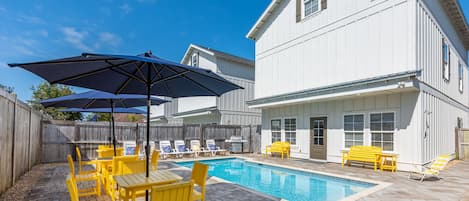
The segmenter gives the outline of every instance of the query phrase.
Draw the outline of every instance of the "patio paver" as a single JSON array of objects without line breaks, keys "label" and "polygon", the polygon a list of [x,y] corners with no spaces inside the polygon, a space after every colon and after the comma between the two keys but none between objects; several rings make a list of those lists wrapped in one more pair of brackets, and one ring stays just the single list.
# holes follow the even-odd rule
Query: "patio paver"
[{"label": "patio paver", "polygon": [[[404,172],[390,173],[392,172],[376,172],[369,168],[355,167],[346,167],[342,169],[340,164],[332,163],[322,163],[297,159],[283,160],[279,158],[265,158],[260,155],[246,155],[257,161],[272,163],[330,173],[392,183],[393,185],[369,195],[361,200],[368,201],[378,201],[420,200],[433,200],[450,201],[469,200],[469,161],[453,161],[448,169],[442,172],[443,180],[426,181],[422,183],[414,180],[407,179],[408,173]],[[65,178],[69,171],[67,164],[63,163],[39,164],[18,180],[14,186],[0,196],[0,200],[69,200],[68,193],[64,182]],[[260,201],[267,200],[278,200],[280,199],[270,197],[231,183],[221,183],[217,180],[209,179],[207,187],[207,200],[233,201],[244,200]],[[159,165],[159,169],[169,169],[186,179],[190,177],[190,170],[179,167],[168,161],[162,161]],[[102,196],[98,198],[92,197],[81,199],[87,201],[104,201],[111,200],[106,196]],[[91,185],[86,183],[80,185]]]}]

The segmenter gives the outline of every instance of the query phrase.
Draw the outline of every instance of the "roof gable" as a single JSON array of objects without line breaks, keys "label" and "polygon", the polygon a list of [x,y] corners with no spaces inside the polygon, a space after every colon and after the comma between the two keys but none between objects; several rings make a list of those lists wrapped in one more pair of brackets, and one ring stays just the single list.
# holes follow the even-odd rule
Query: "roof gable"
[{"label": "roof gable", "polygon": [[182,58],[181,63],[185,63],[188,62],[191,57],[193,51],[196,50],[201,51],[209,55],[213,56],[217,58],[222,58],[231,61],[247,65],[247,66],[254,67],[254,61],[244,58],[237,56],[224,52],[206,47],[200,46],[201,45],[190,44],[188,48],[185,53],[184,57]]}]

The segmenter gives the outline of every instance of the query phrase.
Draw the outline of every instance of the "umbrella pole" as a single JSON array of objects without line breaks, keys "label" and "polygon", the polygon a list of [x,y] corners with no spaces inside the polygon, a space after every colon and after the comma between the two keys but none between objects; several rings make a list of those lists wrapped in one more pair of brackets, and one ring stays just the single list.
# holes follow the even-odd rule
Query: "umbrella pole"
[{"label": "umbrella pole", "polygon": [[[146,176],[148,179],[149,175],[149,173],[150,163],[149,165],[150,145],[149,141],[150,135],[150,111],[151,103],[150,94],[151,86],[150,75],[151,73],[149,65],[148,67],[148,73],[147,77],[148,81],[147,86],[147,114],[146,121],[147,119],[146,132],[146,145],[145,149],[146,161]],[[145,200],[148,201],[149,199],[149,192],[150,191],[146,190],[145,195]]]},{"label": "umbrella pole", "polygon": [[112,128],[112,122],[110,118],[109,121],[109,134],[108,139],[107,139],[109,144],[108,145],[109,147],[112,143],[112,130],[113,126]]},{"label": "umbrella pole", "polygon": [[114,113],[114,104],[112,100],[111,101],[111,113],[112,129],[113,140],[114,156],[118,155],[116,153],[116,144],[115,129]]}]

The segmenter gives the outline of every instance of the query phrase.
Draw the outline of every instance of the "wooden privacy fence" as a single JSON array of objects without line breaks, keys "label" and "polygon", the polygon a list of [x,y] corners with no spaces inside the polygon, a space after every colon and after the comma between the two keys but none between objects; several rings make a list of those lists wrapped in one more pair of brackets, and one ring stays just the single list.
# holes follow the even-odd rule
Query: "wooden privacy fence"
[{"label": "wooden privacy fence", "polygon": [[33,110],[26,104],[18,100],[15,95],[10,94],[1,89],[0,90],[0,194],[13,185],[18,178],[28,171],[39,162],[41,149],[41,124],[43,116],[40,113]]},{"label": "wooden privacy fence", "polygon": [[[65,162],[67,154],[75,155],[74,147],[79,146],[84,158],[94,158],[97,156],[96,151],[98,144],[108,143],[108,138],[110,134],[110,127],[108,122],[77,122],[54,121],[43,122],[42,162]],[[157,149],[159,141],[164,140],[169,140],[174,145],[174,140],[184,140],[188,148],[190,144],[190,140],[199,140],[205,146],[205,139],[214,139],[217,145],[226,149],[230,149],[231,144],[225,142],[226,139],[230,139],[231,136],[243,136],[243,139],[248,140],[248,143],[244,143],[243,152],[260,152],[261,137],[260,132],[260,126],[256,125],[248,126],[220,125],[184,125],[180,126],[150,126],[150,141],[154,142]],[[146,141],[146,124],[142,123],[116,123],[116,139],[120,145],[124,141],[135,141],[140,144]]]},{"label": "wooden privacy fence", "polygon": [[465,160],[469,160],[469,129],[456,129],[456,146],[457,144],[456,152],[456,156],[458,159]]}]

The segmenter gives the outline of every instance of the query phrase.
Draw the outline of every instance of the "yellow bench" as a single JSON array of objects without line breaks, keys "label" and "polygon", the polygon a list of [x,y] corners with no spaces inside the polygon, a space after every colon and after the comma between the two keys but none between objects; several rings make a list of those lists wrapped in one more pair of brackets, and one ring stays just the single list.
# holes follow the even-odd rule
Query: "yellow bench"
[{"label": "yellow bench", "polygon": [[381,162],[380,158],[382,153],[382,148],[373,146],[352,146],[348,152],[346,151],[342,152],[342,166],[343,168],[346,161],[349,165],[353,161],[366,162],[373,163],[374,169],[376,171]]},{"label": "yellow bench", "polygon": [[284,154],[288,157],[286,158],[290,158],[290,143],[286,142],[278,142],[280,141],[272,143],[272,145],[268,146],[266,146],[265,154],[266,158],[268,154],[271,153],[277,153],[281,154],[282,160],[284,155]]}]

